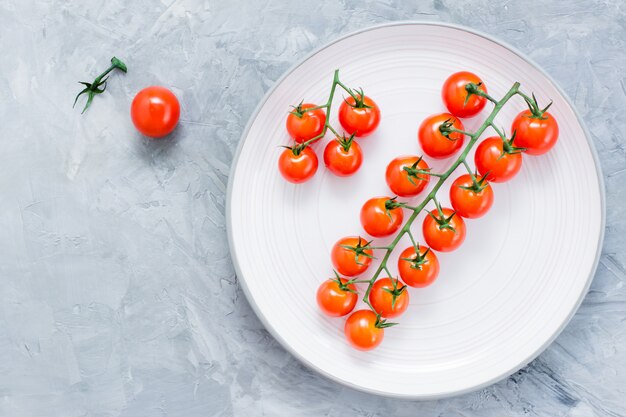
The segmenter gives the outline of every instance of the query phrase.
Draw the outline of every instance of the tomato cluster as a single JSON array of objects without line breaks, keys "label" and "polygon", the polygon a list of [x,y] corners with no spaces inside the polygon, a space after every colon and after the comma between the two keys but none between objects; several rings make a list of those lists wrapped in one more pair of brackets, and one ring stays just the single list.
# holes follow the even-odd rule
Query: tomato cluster
[{"label": "tomato cluster", "polygon": [[301,103],[292,110],[287,117],[286,124],[287,132],[294,142],[293,146],[285,146],[278,160],[279,171],[286,180],[293,183],[301,183],[307,181],[315,175],[319,164],[317,155],[310,146],[321,140],[329,129],[335,134],[335,138],[326,144],[323,154],[324,162],[329,171],[338,176],[343,177],[352,175],[360,168],[363,158],[361,147],[354,139],[366,137],[374,132],[380,123],[380,109],[375,102],[361,91],[357,91],[346,89],[350,96],[342,101],[338,111],[339,122],[346,133],[341,135],[328,123],[327,114],[332,104],[332,94],[327,104],[318,106],[310,103]]},{"label": "tomato cluster", "polygon": [[[445,174],[434,174],[425,159],[418,155],[401,155],[389,162],[384,175],[392,196],[371,197],[361,208],[360,219],[365,233],[375,239],[396,233],[409,235],[412,245],[403,250],[396,261],[399,278],[392,278],[386,263],[399,240],[398,236],[389,246],[377,247],[372,245],[372,241],[360,236],[350,236],[339,239],[332,247],[331,258],[336,277],[323,282],[317,293],[317,301],[322,312],[333,317],[349,316],[345,322],[344,333],[349,343],[356,349],[371,350],[382,342],[385,328],[394,325],[386,320],[400,316],[407,309],[410,297],[407,287],[421,288],[432,284],[440,273],[440,264],[435,252],[449,252],[461,247],[466,235],[465,220],[482,217],[488,212],[494,202],[494,192],[491,183],[505,182],[513,178],[521,168],[523,151],[531,155],[543,154],[555,145],[558,135],[558,127],[554,118],[544,109],[540,109],[535,98],[531,99],[520,93],[528,103],[529,109],[520,113],[513,121],[511,139],[490,124],[499,135],[483,139],[474,153],[476,172],[472,172],[465,160],[466,151]],[[418,142],[426,155],[433,158],[449,158],[461,149],[467,135],[460,118],[475,117],[485,106],[487,101],[497,102],[488,95],[486,87],[479,77],[467,71],[451,74],[442,87],[442,100],[450,113],[440,113],[427,117],[418,128]],[[469,173],[458,176],[449,187],[450,207],[441,207],[434,194],[461,162],[467,167]],[[413,220],[431,199],[436,206],[424,215],[422,222],[423,246],[415,242],[411,228]],[[359,281],[357,277],[367,271],[372,264],[375,250],[388,251],[372,279]],[[411,198],[425,192],[433,176],[439,180],[434,190],[417,206],[410,205],[410,201],[399,201],[398,197]],[[367,283],[368,287],[363,300],[369,308],[356,310],[359,283]],[[353,126],[349,129],[342,123],[347,132],[369,132],[368,124],[363,124],[360,131]],[[403,226],[405,209],[413,212],[410,220]],[[351,121],[360,120],[358,115],[352,115]],[[477,139],[471,136],[470,148]]]}]

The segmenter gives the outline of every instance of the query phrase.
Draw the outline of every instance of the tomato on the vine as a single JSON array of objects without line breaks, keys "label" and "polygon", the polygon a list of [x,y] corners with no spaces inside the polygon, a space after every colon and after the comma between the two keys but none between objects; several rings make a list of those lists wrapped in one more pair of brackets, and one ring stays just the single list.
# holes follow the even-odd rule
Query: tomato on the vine
[{"label": "tomato on the vine", "polygon": [[132,121],[139,132],[149,137],[158,138],[165,136],[172,132],[178,123],[180,114],[180,104],[173,92],[166,88],[159,86],[150,86],[140,91],[133,99],[130,112]]},{"label": "tomato on the vine", "polygon": [[443,84],[441,95],[444,103],[450,113],[457,117],[465,118],[477,115],[485,106],[487,99],[475,93],[479,90],[487,94],[487,88],[482,81],[476,74],[466,71],[462,71],[450,75]]},{"label": "tomato on the vine", "polygon": [[511,179],[520,171],[522,164],[522,149],[514,147],[512,143],[514,139],[504,140],[497,136],[486,138],[481,142],[477,148],[475,154],[475,164],[478,171],[482,176],[486,176],[487,181],[499,183],[507,181]]},{"label": "tomato on the vine", "polygon": [[290,112],[286,120],[286,127],[289,134],[297,143],[302,143],[319,136],[323,132],[326,120],[326,112],[321,108],[317,108],[313,110],[306,110],[312,108],[319,107],[314,104],[308,103],[301,103]]},{"label": "tomato on the vine", "polygon": [[327,280],[322,283],[318,289],[316,298],[319,308],[327,315],[333,317],[338,317],[343,316],[351,312],[354,308],[358,298],[356,286],[350,281],[344,278],[340,278],[336,273],[336,278]]},{"label": "tomato on the vine", "polygon": [[346,139],[345,136],[329,142],[325,148],[324,153],[324,161],[327,168],[335,175],[343,177],[349,176],[355,173],[361,166],[363,158],[361,148],[355,140],[353,135]]},{"label": "tomato on the vine", "polygon": [[463,131],[464,127],[460,120],[448,113],[442,113],[429,116],[421,123],[418,132],[418,140],[424,152],[431,157],[439,159],[448,157],[460,149],[463,144],[464,138],[464,134],[449,130],[452,129]]},{"label": "tomato on the vine", "polygon": [[398,260],[398,271],[403,282],[408,286],[420,288],[425,287],[433,283],[438,276],[440,268],[438,259],[435,253],[429,247],[423,246],[418,246],[419,252],[419,257],[414,247],[410,246],[402,252]]},{"label": "tomato on the vine", "polygon": [[376,197],[368,200],[362,207],[360,214],[361,223],[366,232],[373,237],[383,237],[391,234],[398,230],[403,220],[403,212],[400,204],[395,201],[395,198],[385,197]]},{"label": "tomato on the vine", "polygon": [[370,247],[370,242],[357,236],[345,237],[336,242],[331,250],[331,259],[335,269],[342,275],[352,277],[365,272],[371,263],[373,256],[373,251]]},{"label": "tomato on the vine", "polygon": [[367,309],[363,309],[352,313],[345,322],[344,331],[346,337],[351,346],[359,350],[367,351],[375,348],[382,342],[384,335],[383,321],[371,310]]},{"label": "tomato on the vine", "polygon": [[455,250],[462,244],[465,239],[466,231],[464,220],[456,212],[449,208],[438,208],[429,212],[425,218],[422,227],[424,239],[430,248],[442,252],[449,252]]},{"label": "tomato on the vine", "polygon": [[483,216],[492,206],[494,197],[492,187],[486,180],[486,176],[476,177],[475,182],[468,173],[457,178],[453,183],[450,189],[450,199],[453,209],[461,216],[465,218],[478,218]]},{"label": "tomato on the vine", "polygon": [[393,193],[399,196],[406,197],[414,196],[420,193],[428,184],[430,180],[428,173],[430,169],[428,165],[421,156],[401,156],[392,160],[387,167],[385,176],[387,184]]},{"label": "tomato on the vine", "polygon": [[364,137],[370,135],[378,126],[380,122],[380,110],[378,106],[375,102],[361,91],[354,93],[354,97],[352,96],[347,97],[340,105],[338,117],[340,123],[349,135],[353,134],[357,137]]},{"label": "tomato on the vine", "polygon": [[399,316],[408,308],[409,302],[409,294],[405,285],[396,279],[386,277],[376,280],[371,290],[369,297],[370,304],[379,315],[385,318],[393,318]]},{"label": "tomato on the vine", "polygon": [[515,146],[525,149],[524,152],[531,155],[541,155],[547,152],[556,144],[559,133],[559,128],[555,118],[549,112],[543,111],[539,115],[535,115],[529,110],[525,110],[517,115],[512,124],[511,130],[514,137],[514,142]]},{"label": "tomato on the vine", "polygon": [[278,162],[279,170],[284,178],[288,181],[294,183],[301,183],[307,181],[316,173],[318,166],[318,159],[316,154],[308,147],[301,148],[300,146],[295,146],[290,148],[286,148],[281,154]]}]

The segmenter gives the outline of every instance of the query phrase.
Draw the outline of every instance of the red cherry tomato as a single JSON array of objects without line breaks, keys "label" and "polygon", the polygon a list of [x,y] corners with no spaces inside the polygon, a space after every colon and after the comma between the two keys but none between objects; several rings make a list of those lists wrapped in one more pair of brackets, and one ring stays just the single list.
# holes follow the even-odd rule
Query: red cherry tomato
[{"label": "red cherry tomato", "polygon": [[513,149],[504,149],[513,147],[499,137],[495,136],[486,139],[481,142],[477,148],[474,156],[476,167],[481,176],[487,175],[487,180],[495,183],[505,182],[511,179],[520,171],[522,163],[522,153]]},{"label": "red cherry tomato", "polygon": [[420,125],[418,133],[418,140],[423,151],[428,155],[434,158],[441,159],[450,156],[462,147],[464,139],[464,135],[457,132],[448,133],[448,137],[444,136],[440,130],[440,126],[447,121],[454,128],[458,130],[464,130],[464,127],[460,120],[448,113],[442,113],[427,117]]},{"label": "red cherry tomato", "polygon": [[358,102],[351,95],[341,103],[339,110],[339,122],[348,134],[353,134],[357,137],[365,137],[371,134],[378,126],[380,122],[380,110],[377,104],[371,98],[357,94]]},{"label": "red cherry tomato", "polygon": [[398,230],[402,223],[403,219],[403,213],[402,208],[398,207],[396,202],[389,197],[377,197],[368,200],[362,207],[360,214],[361,223],[366,232],[373,237],[380,237],[387,236]]},{"label": "red cherry tomato", "polygon": [[418,172],[419,171],[429,171],[429,166],[421,157],[413,156],[400,156],[391,161],[387,167],[385,176],[387,184],[393,193],[399,196],[406,197],[414,196],[420,193],[428,184],[430,180],[430,175]]},{"label": "red cherry tomato", "polygon": [[336,139],[328,143],[324,151],[324,162],[328,169],[334,174],[341,177],[349,176],[355,173],[361,166],[363,157],[361,148],[358,143],[350,139],[346,140],[344,138],[340,139]]},{"label": "red cherry tomato", "polygon": [[317,109],[309,111],[306,111],[306,109],[317,107],[315,104],[308,103],[304,103],[295,108],[287,117],[286,122],[286,127],[289,134],[297,143],[302,143],[320,135],[323,131],[326,120],[326,115],[323,109]]},{"label": "red cherry tomato", "polygon": [[366,271],[372,261],[373,251],[368,248],[368,243],[366,240],[356,236],[345,237],[336,242],[331,251],[331,259],[335,269],[342,275],[352,277],[360,274]]},{"label": "red cherry tomato", "polygon": [[385,318],[393,318],[401,315],[407,308],[409,304],[409,295],[406,289],[407,287],[396,279],[387,278],[379,278],[372,287],[369,297],[369,301],[376,312]]},{"label": "red cherry tomato", "polygon": [[177,98],[170,90],[159,86],[151,86],[140,91],[134,98],[131,105],[131,119],[137,130],[144,135],[155,138],[159,138],[167,135],[173,131],[178,122],[180,114],[180,106]]},{"label": "red cherry tomato", "polygon": [[327,315],[333,317],[338,317],[343,316],[351,312],[354,308],[356,304],[358,296],[356,287],[346,279],[340,278],[335,279],[330,279],[323,282],[318,289],[317,294],[317,303],[321,310]]},{"label": "red cherry tomato", "polygon": [[295,148],[291,149],[286,149],[280,154],[278,165],[282,176],[288,181],[294,183],[301,183],[309,180],[316,173],[318,166],[318,159],[315,153],[308,146],[302,150],[294,152]]},{"label": "red cherry tomato", "polygon": [[466,71],[462,71],[453,74],[446,79],[442,88],[442,99],[448,110],[452,114],[457,117],[465,118],[472,117],[478,114],[485,106],[487,99],[481,96],[474,94],[468,95],[468,91],[466,88],[467,84],[473,85],[487,94],[487,88],[479,77],[473,73]]},{"label": "red cherry tomato", "polygon": [[517,115],[512,124],[511,130],[515,133],[514,143],[516,147],[526,148],[525,153],[532,155],[540,155],[546,153],[556,144],[559,133],[559,129],[556,120],[550,113],[546,112],[541,116],[535,117],[529,110],[525,110]]},{"label": "red cherry tomato", "polygon": [[412,246],[405,249],[401,254],[398,260],[398,270],[401,278],[406,285],[420,288],[425,287],[433,283],[438,276],[440,268],[438,259],[435,253],[426,246],[419,246],[420,257],[416,253],[415,248]]},{"label": "red cherry tomato", "polygon": [[456,179],[453,183],[450,189],[450,199],[453,209],[461,216],[465,218],[478,218],[483,216],[491,207],[493,203],[493,191],[490,184],[485,179],[478,177],[476,185],[469,174],[465,174]]},{"label": "red cherry tomato", "polygon": [[346,337],[351,346],[359,350],[367,351],[375,348],[382,342],[384,335],[384,329],[377,326],[378,322],[378,318],[372,310],[357,310],[349,316],[345,323],[344,330]]},{"label": "red cherry tomato", "polygon": [[458,248],[465,240],[466,230],[465,224],[461,216],[457,215],[451,208],[443,208],[442,211],[443,216],[440,216],[437,209],[433,210],[425,217],[422,228],[424,239],[429,247],[437,251],[444,252],[449,252]]}]

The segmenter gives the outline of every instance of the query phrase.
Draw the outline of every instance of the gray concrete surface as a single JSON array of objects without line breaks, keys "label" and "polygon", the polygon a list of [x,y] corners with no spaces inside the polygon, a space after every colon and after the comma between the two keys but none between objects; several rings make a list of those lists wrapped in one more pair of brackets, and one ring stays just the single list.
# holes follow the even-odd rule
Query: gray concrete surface
[{"label": "gray concrete surface", "polygon": [[[626,416],[626,140],[624,133],[626,102],[626,4],[619,0],[562,1],[438,0],[426,2],[353,0],[305,2],[270,0],[259,1],[141,0],[76,1],[0,0],[0,347],[0,417],[286,416]],[[243,297],[229,257],[224,224],[224,200],[229,166],[243,127],[262,95],[288,67],[314,49],[342,34],[377,23],[407,19],[453,22],[477,28],[513,44],[541,64],[565,88],[588,125],[599,153],[607,186],[607,231],[601,263],[591,289],[577,315],[556,342],[533,363],[508,379],[479,392],[447,400],[420,403],[389,400],[346,389],[306,369],[269,337]],[[128,108],[135,91],[151,83],[171,86],[182,102],[182,123],[171,138],[156,142],[140,138],[129,121]],[[70,107],[80,80],[90,81],[114,54],[126,60],[130,73],[112,75],[108,89],[84,116]],[[594,175],[591,167],[581,167],[580,175]]]}]

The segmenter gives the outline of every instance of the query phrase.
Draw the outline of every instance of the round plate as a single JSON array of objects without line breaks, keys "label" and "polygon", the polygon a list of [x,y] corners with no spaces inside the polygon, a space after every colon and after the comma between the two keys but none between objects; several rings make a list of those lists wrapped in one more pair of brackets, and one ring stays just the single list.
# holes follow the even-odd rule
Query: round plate
[{"label": "round plate", "polygon": [[[402,23],[371,28],[342,38],[315,52],[283,76],[265,97],[244,132],[230,176],[227,216],[231,253],[241,284],[252,306],[272,335],[308,366],[343,384],[376,394],[421,399],[449,396],[483,387],[514,372],[538,355],[560,332],[577,309],[590,284],[597,263],[604,227],[603,185],[592,146],[581,121],[564,94],[546,74],[518,52],[487,36],[460,27],[429,23]],[[501,98],[516,80],[522,83],[522,91],[535,93],[543,105],[553,99],[551,111],[560,124],[560,140],[549,154],[539,157],[525,157],[521,173],[507,184],[494,184],[495,201],[491,211],[481,219],[467,221],[467,240],[458,251],[439,255],[442,267],[438,280],[426,289],[410,289],[410,306],[395,328],[386,329],[384,342],[375,351],[361,352],[348,347],[343,334],[344,318],[333,319],[323,316],[316,307],[315,294],[319,284],[333,274],[329,253],[332,244],[343,236],[363,234],[359,221],[360,206],[370,197],[390,194],[384,179],[386,164],[397,155],[422,153],[415,136],[420,122],[430,114],[445,110],[440,97],[441,84],[451,73],[461,70],[476,72],[486,83],[492,96]],[[374,135],[360,140],[365,160],[355,177],[337,178],[324,168],[321,153],[330,136],[314,146],[320,158],[320,169],[312,181],[299,185],[288,184],[277,171],[278,146],[291,143],[284,127],[289,106],[304,100],[322,104],[326,100],[336,67],[344,84],[363,90],[381,106],[382,121]],[[495,119],[507,132],[515,115],[527,107],[520,97],[514,97]],[[473,131],[491,110],[489,103],[478,117],[464,120],[466,130]],[[441,171],[454,159],[436,161],[426,158],[436,172]],[[445,184],[438,196],[444,205],[449,204]],[[412,232],[421,239],[421,215]],[[391,260],[410,242],[401,242]],[[331,121],[339,127],[334,110]],[[395,260],[388,267],[396,274]],[[342,98],[338,93],[334,109]]]}]

